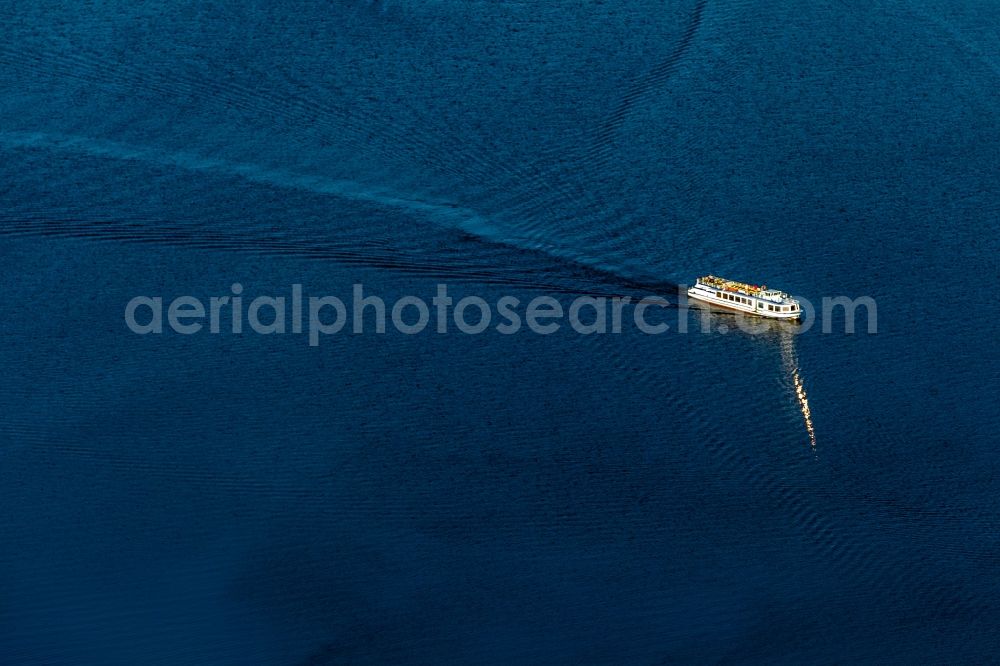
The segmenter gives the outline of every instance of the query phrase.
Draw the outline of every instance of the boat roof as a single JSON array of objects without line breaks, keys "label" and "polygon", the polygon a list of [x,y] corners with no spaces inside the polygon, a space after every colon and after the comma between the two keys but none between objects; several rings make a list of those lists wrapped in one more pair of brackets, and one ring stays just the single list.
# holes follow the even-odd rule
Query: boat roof
[{"label": "boat roof", "polygon": [[786,298],[790,302],[796,302],[789,295],[779,290],[772,289],[768,289],[766,285],[758,285],[732,280],[711,275],[700,277],[697,282],[723,291],[736,292],[758,297],[777,302],[784,302]]}]

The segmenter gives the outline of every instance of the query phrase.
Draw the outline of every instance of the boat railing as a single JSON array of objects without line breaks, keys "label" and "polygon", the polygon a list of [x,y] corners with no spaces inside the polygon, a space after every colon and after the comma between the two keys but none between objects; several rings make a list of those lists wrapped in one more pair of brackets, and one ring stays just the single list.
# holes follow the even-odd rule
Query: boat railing
[{"label": "boat railing", "polygon": [[696,283],[709,288],[761,298],[765,300],[772,300],[775,302],[780,302],[789,297],[787,293],[776,290],[768,289],[764,286],[757,286],[716,278],[699,278]]}]

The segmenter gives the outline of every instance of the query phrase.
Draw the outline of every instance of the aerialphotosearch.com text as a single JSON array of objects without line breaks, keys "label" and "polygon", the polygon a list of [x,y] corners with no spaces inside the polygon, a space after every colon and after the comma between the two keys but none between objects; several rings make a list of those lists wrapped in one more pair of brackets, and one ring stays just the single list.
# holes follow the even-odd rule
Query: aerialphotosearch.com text
[{"label": "aerialphotosearch.com text", "polygon": [[[511,335],[526,330],[539,335],[553,334],[565,326],[581,335],[620,333],[629,325],[644,334],[657,335],[672,330],[681,334],[690,331],[687,300],[681,295],[679,303],[654,295],[636,299],[626,296],[577,296],[567,306],[558,299],[543,294],[526,301],[506,294],[492,303],[478,296],[465,296],[455,301],[445,284],[438,284],[434,295],[428,299],[412,295],[402,296],[390,304],[377,295],[365,293],[364,285],[354,283],[350,300],[330,295],[305,297],[301,284],[292,284],[288,295],[258,295],[250,298],[240,283],[232,283],[228,294],[201,299],[187,294],[167,301],[161,296],[136,296],[125,305],[124,318],[128,329],[139,335],[160,334],[168,329],[183,336],[206,332],[213,334],[306,334],[310,347],[319,345],[323,337],[345,332],[385,334],[389,323],[400,333],[412,336],[430,331],[441,335],[454,331],[470,335],[482,334],[492,327],[498,334]],[[832,333],[834,320],[842,323],[844,332],[854,333],[856,316],[867,314],[867,334],[877,333],[877,308],[870,296],[852,299],[843,296],[834,298],[824,297],[819,313],[807,299],[800,299],[804,315],[802,322],[790,327],[791,332],[802,333],[821,320],[823,333]],[[736,326],[749,334],[769,331],[776,322],[736,312],[728,312]],[[718,312],[699,307],[695,318],[698,332],[725,332],[732,327],[712,319]],[[669,312],[677,313],[670,324],[666,320]]]}]

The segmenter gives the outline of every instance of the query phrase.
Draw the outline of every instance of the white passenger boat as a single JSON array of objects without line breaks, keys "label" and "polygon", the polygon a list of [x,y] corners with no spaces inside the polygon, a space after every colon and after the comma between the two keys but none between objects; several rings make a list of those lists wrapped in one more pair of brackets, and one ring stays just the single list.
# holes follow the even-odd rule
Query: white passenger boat
[{"label": "white passenger boat", "polygon": [[801,315],[800,303],[786,293],[778,290],[770,289],[765,285],[754,285],[708,275],[697,279],[696,284],[687,290],[687,297],[722,307],[760,316],[779,319],[799,319]]}]

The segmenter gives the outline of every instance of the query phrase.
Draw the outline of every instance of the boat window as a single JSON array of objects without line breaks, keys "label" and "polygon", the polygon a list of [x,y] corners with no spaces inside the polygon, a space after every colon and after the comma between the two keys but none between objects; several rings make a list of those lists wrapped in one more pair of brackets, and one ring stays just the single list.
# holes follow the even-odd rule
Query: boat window
[{"label": "boat window", "polygon": [[716,297],[721,297],[721,292],[716,292]]}]

